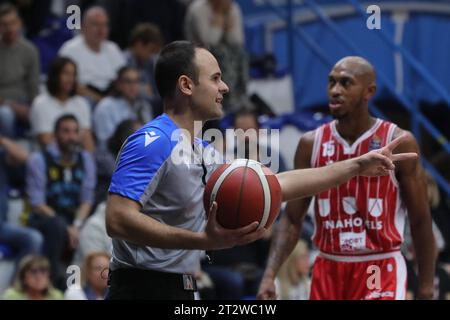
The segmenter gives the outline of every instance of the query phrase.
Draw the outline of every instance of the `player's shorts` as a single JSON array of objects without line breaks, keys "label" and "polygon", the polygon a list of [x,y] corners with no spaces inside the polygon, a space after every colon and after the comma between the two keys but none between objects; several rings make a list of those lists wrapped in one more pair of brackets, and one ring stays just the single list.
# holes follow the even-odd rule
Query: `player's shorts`
[{"label": "player's shorts", "polygon": [[320,253],[314,264],[312,275],[311,300],[404,300],[406,295],[407,273],[405,261],[400,252],[394,252],[363,256],[340,256]]}]

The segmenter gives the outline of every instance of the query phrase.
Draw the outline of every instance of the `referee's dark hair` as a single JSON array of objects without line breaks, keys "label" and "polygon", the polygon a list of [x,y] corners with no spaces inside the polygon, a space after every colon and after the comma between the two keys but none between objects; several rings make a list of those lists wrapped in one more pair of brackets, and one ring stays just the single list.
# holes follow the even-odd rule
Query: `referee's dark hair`
[{"label": "referee's dark hair", "polygon": [[157,88],[162,98],[162,99],[174,97],[175,90],[179,77],[183,75],[187,76],[196,84],[198,84],[198,70],[195,61],[195,49],[200,47],[188,41],[175,41],[165,46],[162,50],[155,66],[155,79]]}]

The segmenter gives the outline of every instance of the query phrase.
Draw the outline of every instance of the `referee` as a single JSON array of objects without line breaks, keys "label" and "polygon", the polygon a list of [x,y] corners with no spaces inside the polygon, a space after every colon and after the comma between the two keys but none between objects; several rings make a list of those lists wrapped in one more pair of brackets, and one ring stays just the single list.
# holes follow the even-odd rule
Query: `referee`
[{"label": "referee", "polygon": [[236,230],[226,230],[218,225],[215,218],[217,206],[213,206],[210,219],[206,225],[202,199],[207,173],[211,173],[215,168],[211,161],[189,164],[179,164],[179,150],[188,150],[197,157],[202,157],[201,149],[203,142],[195,138],[194,122],[220,118],[223,114],[221,103],[229,88],[221,79],[221,70],[212,54],[185,41],[179,41],[167,45],[162,51],[155,68],[155,76],[158,89],[164,102],[164,114],[150,122],[128,138],[119,155],[115,172],[112,178],[107,203],[106,224],[108,233],[113,239],[113,250],[107,299],[194,299],[196,284],[194,276],[200,269],[201,250],[220,249],[255,241],[263,236],[264,229],[257,229],[257,222]]}]

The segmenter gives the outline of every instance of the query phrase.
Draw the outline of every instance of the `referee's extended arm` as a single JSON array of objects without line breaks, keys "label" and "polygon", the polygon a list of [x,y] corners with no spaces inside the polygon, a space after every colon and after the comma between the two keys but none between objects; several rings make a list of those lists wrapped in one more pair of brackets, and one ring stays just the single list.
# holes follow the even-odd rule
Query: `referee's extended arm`
[{"label": "referee's extended arm", "polygon": [[227,248],[252,242],[264,236],[265,228],[257,229],[259,223],[255,222],[242,228],[233,230],[229,230],[222,227],[217,223],[216,218],[217,205],[215,202],[210,210],[209,218],[204,232],[194,232],[184,229],[163,224],[152,218],[140,212],[142,206],[137,202],[116,194],[110,194],[107,201],[106,216],[106,224],[107,232],[110,237],[125,240],[138,245],[169,249],[185,249],[214,250]]}]

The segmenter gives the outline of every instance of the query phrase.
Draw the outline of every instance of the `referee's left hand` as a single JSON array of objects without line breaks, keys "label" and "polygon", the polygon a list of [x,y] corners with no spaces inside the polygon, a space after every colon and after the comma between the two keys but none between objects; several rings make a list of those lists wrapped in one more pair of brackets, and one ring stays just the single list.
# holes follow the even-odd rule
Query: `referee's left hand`
[{"label": "referee's left hand", "polygon": [[207,249],[205,250],[216,250],[230,248],[238,245],[242,245],[253,242],[263,237],[266,231],[266,228],[258,228],[258,222],[254,222],[248,225],[238,229],[224,229],[217,221],[216,214],[218,205],[214,201],[209,211],[207,224],[204,232]]}]

